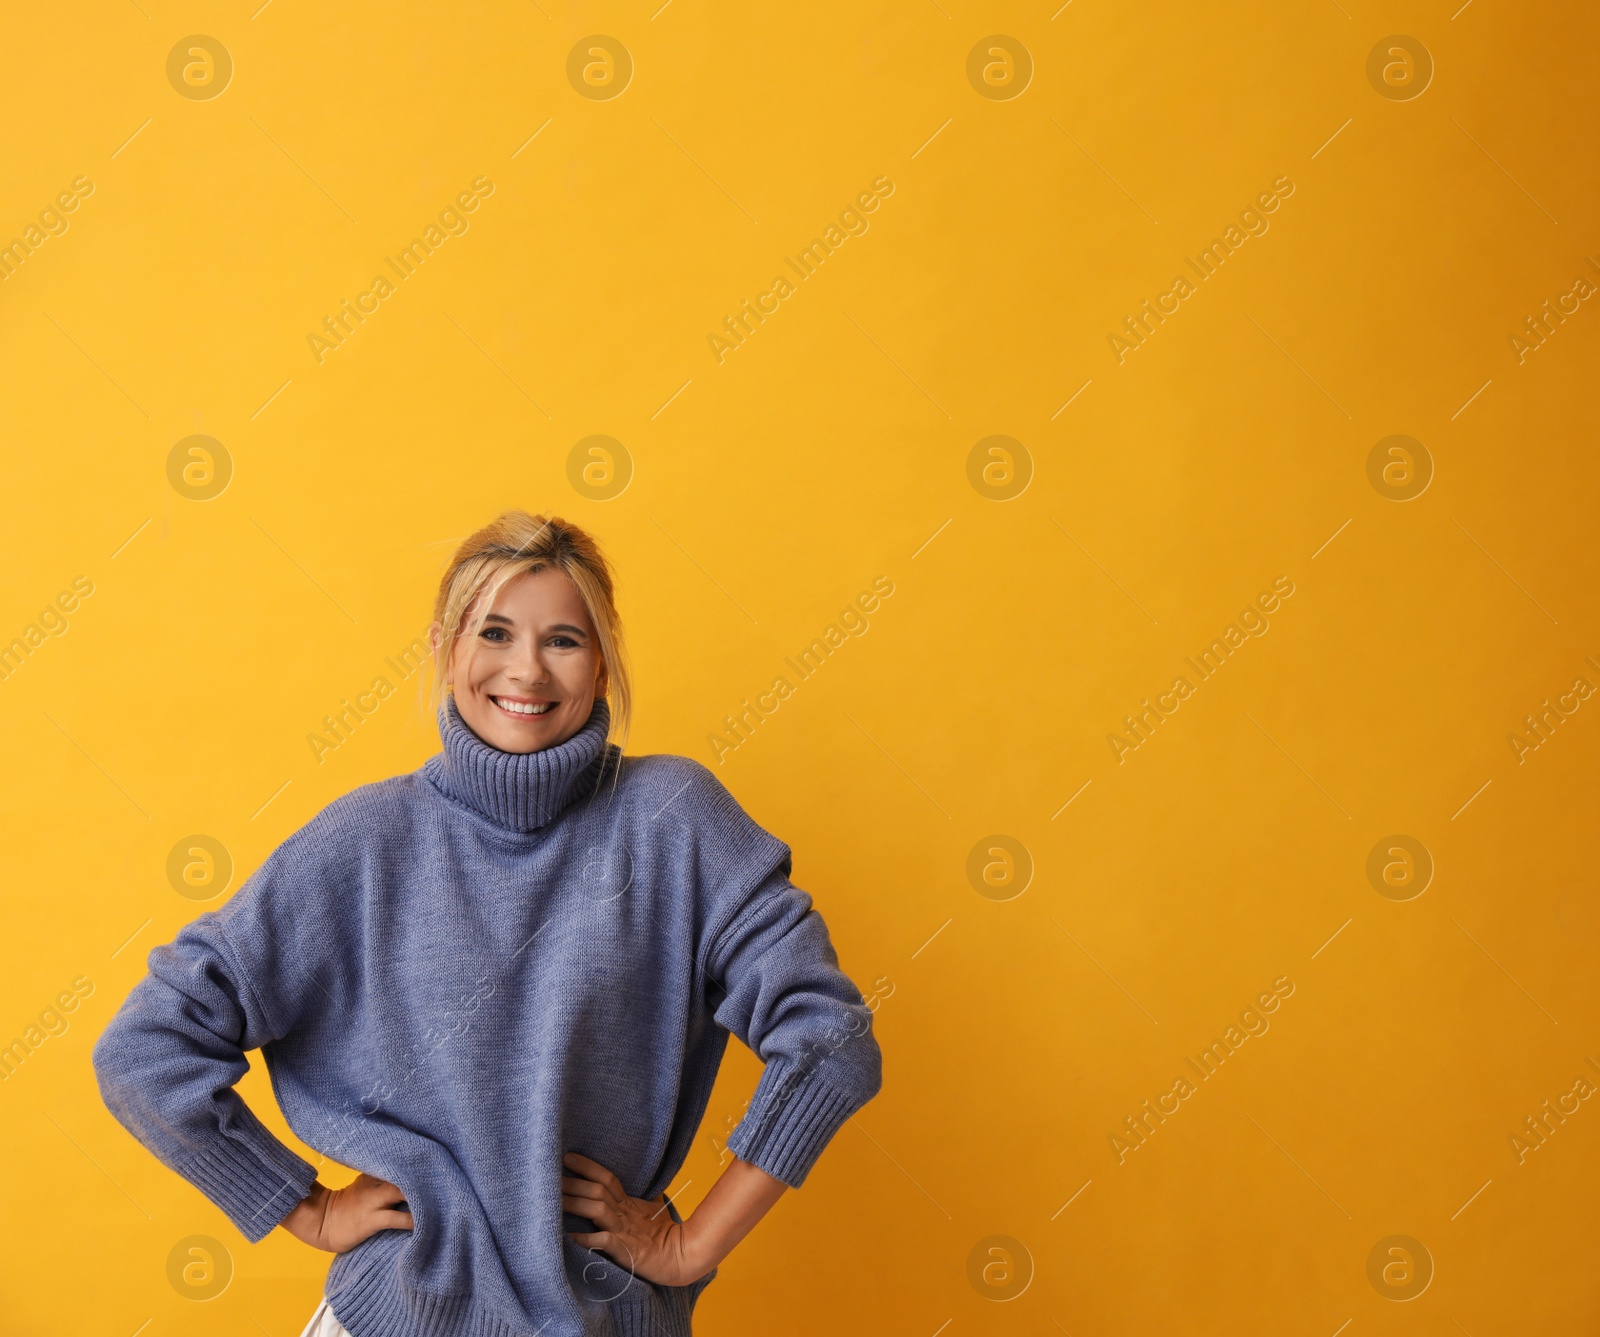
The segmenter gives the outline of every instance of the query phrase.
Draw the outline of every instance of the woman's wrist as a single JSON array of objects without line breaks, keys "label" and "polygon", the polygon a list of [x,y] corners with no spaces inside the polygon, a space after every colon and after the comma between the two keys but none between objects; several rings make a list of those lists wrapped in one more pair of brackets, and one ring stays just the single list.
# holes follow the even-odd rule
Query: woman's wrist
[{"label": "woman's wrist", "polygon": [[787,1185],[751,1163],[735,1157],[681,1227],[679,1255],[686,1284],[701,1278],[721,1263],[786,1190]]},{"label": "woman's wrist", "polygon": [[363,1172],[353,1182],[338,1190],[314,1181],[310,1193],[279,1222],[286,1230],[308,1245],[332,1253],[347,1252],[378,1232],[387,1229],[412,1230],[416,1225],[402,1192],[394,1183]]},{"label": "woman's wrist", "polygon": [[316,1180],[305,1198],[293,1207],[280,1223],[288,1232],[303,1242],[318,1247],[323,1247],[320,1243],[321,1228],[325,1213],[325,1199],[330,1190]]},{"label": "woman's wrist", "polygon": [[687,1285],[703,1277],[721,1262],[726,1253],[717,1253],[716,1243],[705,1228],[707,1224],[703,1219],[697,1227],[694,1213],[678,1226],[679,1244],[678,1254],[681,1274],[678,1284]]}]

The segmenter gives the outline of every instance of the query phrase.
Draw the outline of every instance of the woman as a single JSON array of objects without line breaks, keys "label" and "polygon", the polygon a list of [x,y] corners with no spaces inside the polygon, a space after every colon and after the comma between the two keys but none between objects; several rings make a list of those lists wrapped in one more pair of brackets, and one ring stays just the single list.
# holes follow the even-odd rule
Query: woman
[{"label": "woman", "polygon": [[[721,1261],[788,1187],[798,1187],[832,1135],[881,1088],[881,1057],[861,993],[844,973],[810,896],[790,883],[791,849],[757,825],[704,765],[676,755],[623,756],[632,695],[609,567],[593,539],[571,523],[510,511],[460,545],[440,585],[431,632],[443,750],[414,772],[360,787],[330,804],[277,848],[234,897],[149,953],[149,968],[93,1049],[106,1105],[155,1155],[205,1193],[252,1243],[277,1226],[336,1256],[307,1333],[361,1337],[562,1337],[595,1334],[687,1336],[694,1303]],[[730,1031],[766,1064],[745,1116],[726,1144],[734,1157],[687,1221],[665,1195],[700,1124]],[[287,1123],[304,1143],[362,1175],[343,1190],[318,1184],[314,1167],[268,1132],[232,1088],[260,1046]]]}]

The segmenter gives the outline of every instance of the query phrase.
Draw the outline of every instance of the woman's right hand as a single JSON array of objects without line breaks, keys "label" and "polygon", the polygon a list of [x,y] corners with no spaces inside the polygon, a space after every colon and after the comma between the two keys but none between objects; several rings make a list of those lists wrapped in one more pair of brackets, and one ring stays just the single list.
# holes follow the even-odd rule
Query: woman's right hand
[{"label": "woman's right hand", "polygon": [[403,1193],[393,1184],[363,1172],[346,1188],[330,1189],[317,1181],[308,1196],[293,1208],[280,1224],[299,1240],[313,1247],[336,1253],[348,1251],[379,1231],[386,1229],[414,1229],[411,1212],[396,1207],[405,1201]]}]

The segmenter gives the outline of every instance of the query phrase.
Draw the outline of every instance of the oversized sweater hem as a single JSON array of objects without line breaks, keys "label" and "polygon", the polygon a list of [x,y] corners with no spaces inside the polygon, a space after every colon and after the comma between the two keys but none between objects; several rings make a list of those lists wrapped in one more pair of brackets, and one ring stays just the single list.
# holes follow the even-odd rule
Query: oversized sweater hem
[{"label": "oversized sweater hem", "polygon": [[[341,1255],[329,1274],[325,1294],[336,1319],[355,1337],[539,1337],[537,1329],[516,1321],[466,1294],[444,1295],[431,1293],[409,1286],[397,1274],[397,1256],[407,1243],[407,1232],[385,1231],[365,1242],[357,1254]],[[638,1301],[623,1297],[602,1306],[594,1322],[603,1325],[609,1316],[610,1327],[591,1325],[589,1332],[616,1337],[692,1337],[689,1314],[701,1288],[711,1279],[709,1275],[688,1287],[667,1289],[687,1291],[682,1309],[653,1307],[646,1292],[650,1284],[631,1277],[629,1284]]]}]

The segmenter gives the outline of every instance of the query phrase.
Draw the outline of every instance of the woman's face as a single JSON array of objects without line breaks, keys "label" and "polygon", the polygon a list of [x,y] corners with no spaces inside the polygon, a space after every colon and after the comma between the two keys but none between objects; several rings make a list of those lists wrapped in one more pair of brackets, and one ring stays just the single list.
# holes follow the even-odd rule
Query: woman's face
[{"label": "woman's face", "polygon": [[[587,723],[597,694],[603,694],[606,685],[604,665],[585,605],[570,577],[556,567],[522,574],[502,585],[477,639],[458,638],[447,672],[463,720],[480,739],[501,751],[523,755],[566,742]],[[470,629],[476,609],[470,609],[463,623]]]}]

